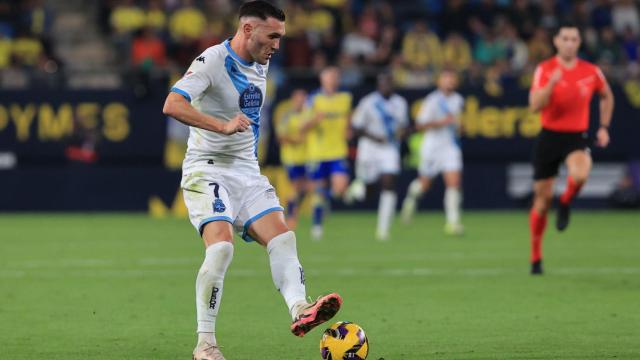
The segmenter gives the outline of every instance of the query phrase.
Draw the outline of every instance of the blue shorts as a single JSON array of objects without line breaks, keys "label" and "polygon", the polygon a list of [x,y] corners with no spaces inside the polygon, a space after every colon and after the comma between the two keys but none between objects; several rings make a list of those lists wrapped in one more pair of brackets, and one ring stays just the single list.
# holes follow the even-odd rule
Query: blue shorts
[{"label": "blue shorts", "polygon": [[287,165],[286,168],[288,175],[289,180],[291,181],[298,180],[298,179],[306,177],[307,174],[305,165]]},{"label": "blue shorts", "polygon": [[340,173],[348,174],[348,167],[346,159],[336,159],[338,160],[323,161],[318,163],[310,164],[308,167],[308,172],[312,180],[318,180],[328,178],[332,175]]}]

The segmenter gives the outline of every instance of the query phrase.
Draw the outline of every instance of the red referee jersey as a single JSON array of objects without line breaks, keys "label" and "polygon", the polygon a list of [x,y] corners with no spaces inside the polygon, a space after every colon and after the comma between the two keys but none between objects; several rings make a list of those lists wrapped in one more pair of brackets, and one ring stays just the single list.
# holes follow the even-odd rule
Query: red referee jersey
[{"label": "red referee jersey", "polygon": [[561,132],[583,132],[588,130],[590,101],[594,92],[599,92],[604,88],[606,81],[602,73],[598,67],[579,58],[573,68],[566,68],[559,63],[556,56],[539,64],[535,71],[531,91],[538,89],[546,85],[554,70],[559,67],[562,71],[562,78],[554,87],[548,103],[541,111],[542,128],[549,130]]}]

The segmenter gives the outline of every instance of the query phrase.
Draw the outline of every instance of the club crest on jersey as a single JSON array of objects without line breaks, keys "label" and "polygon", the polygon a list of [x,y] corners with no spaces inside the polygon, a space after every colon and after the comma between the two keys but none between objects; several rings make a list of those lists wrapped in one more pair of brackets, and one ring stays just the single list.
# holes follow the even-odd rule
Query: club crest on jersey
[{"label": "club crest on jersey", "polygon": [[258,114],[263,100],[263,95],[259,87],[255,86],[254,84],[250,83],[244,90],[240,95],[239,100],[239,106],[243,113],[248,114]]},{"label": "club crest on jersey", "polygon": [[214,212],[219,213],[221,213],[225,211],[226,210],[226,206],[225,205],[221,199],[218,198],[214,200],[213,207]]}]

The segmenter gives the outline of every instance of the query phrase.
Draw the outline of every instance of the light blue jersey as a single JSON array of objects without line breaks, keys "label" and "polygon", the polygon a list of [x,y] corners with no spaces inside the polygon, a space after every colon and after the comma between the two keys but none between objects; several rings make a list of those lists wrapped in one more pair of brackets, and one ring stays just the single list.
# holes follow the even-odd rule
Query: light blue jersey
[{"label": "light blue jersey", "polygon": [[242,113],[251,120],[251,126],[248,131],[225,135],[191,126],[188,142],[188,149],[183,164],[183,172],[189,172],[206,167],[208,161],[224,164],[239,171],[248,172],[259,172],[257,157],[257,149],[260,121],[260,114],[266,92],[266,78],[268,66],[242,60],[232,49],[228,39],[222,43],[208,48],[194,60],[184,76],[172,87],[171,91],[181,94],[199,111],[224,121],[231,121],[238,113]]}]

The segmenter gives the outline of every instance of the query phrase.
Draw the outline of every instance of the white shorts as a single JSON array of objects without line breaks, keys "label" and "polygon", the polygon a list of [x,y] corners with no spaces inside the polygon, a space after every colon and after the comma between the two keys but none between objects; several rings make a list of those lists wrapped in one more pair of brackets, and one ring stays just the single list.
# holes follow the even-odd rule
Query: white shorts
[{"label": "white shorts", "polygon": [[388,174],[397,175],[400,171],[400,156],[399,151],[394,145],[390,144],[381,145],[379,144],[370,144],[362,139],[359,145],[355,165],[356,177],[368,184],[378,181],[379,177],[384,174]]},{"label": "white shorts", "polygon": [[419,175],[432,178],[443,172],[450,172],[461,171],[463,166],[462,161],[462,154],[460,148],[457,146],[448,146],[429,151],[423,150],[418,170]]},{"label": "white shorts", "polygon": [[184,198],[189,214],[190,221],[201,235],[205,224],[215,221],[228,221],[245,241],[255,241],[248,234],[249,226],[255,221],[271,212],[284,210],[279,201],[274,188],[265,176],[258,174],[239,173],[228,169],[218,169],[214,168],[208,171],[196,171],[183,175],[181,183]]}]

